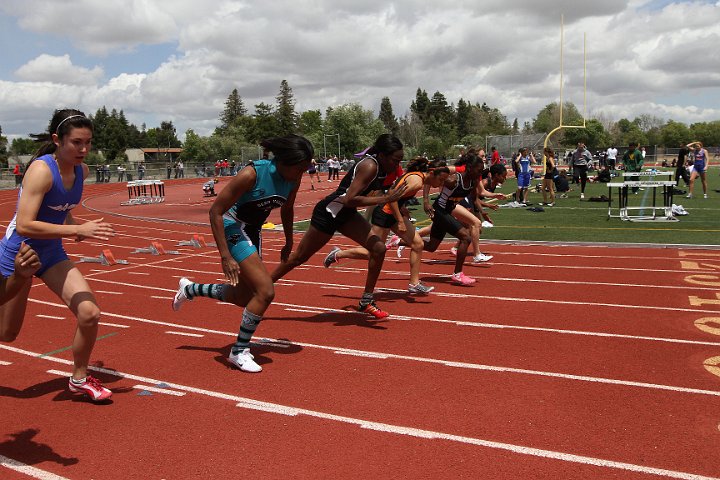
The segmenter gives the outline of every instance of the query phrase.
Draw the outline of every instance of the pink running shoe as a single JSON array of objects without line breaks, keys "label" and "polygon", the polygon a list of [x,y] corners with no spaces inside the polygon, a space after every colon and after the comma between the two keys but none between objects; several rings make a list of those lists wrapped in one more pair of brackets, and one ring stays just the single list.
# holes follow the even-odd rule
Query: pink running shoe
[{"label": "pink running shoe", "polygon": [[393,235],[386,243],[386,249],[390,249],[398,246],[401,240],[399,236],[395,235]]},{"label": "pink running shoe", "polygon": [[452,275],[451,277],[451,281],[456,284],[465,286],[473,284],[476,282],[476,279],[466,276],[463,272],[459,272]]},{"label": "pink running shoe", "polygon": [[93,402],[98,402],[106,400],[112,396],[112,392],[101,384],[100,380],[88,375],[82,383],[75,383],[71,377],[68,384],[69,386],[69,390],[73,393],[79,393],[87,395]]}]

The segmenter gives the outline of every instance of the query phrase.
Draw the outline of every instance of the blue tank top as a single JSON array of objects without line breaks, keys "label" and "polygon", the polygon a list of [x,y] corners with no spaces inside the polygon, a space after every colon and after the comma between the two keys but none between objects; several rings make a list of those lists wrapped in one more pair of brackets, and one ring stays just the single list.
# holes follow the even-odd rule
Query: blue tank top
[{"label": "blue tank top", "polygon": [[253,161],[250,166],[254,167],[256,174],[256,182],[253,189],[243,194],[236,202],[223,216],[225,225],[240,222],[260,227],[267,219],[272,210],[283,205],[296,184],[288,181],[278,172],[274,161],[264,160]]},{"label": "blue tank top", "polygon": [[530,173],[530,157],[528,156],[524,156],[526,157],[521,157],[519,161],[520,169],[520,173],[522,174],[526,174]]},{"label": "blue tank top", "polygon": [[704,150],[700,149],[700,150],[695,152],[694,160],[694,164],[700,166],[700,167],[704,166],[705,162],[705,157]]},{"label": "blue tank top", "polygon": [[[82,165],[74,166],[75,179],[71,188],[67,190],[63,184],[58,165],[53,156],[49,154],[37,158],[33,161],[41,161],[48,165],[52,175],[52,185],[49,191],[44,196],[37,213],[36,220],[59,225],[64,224],[67,216],[67,212],[76,207],[80,202],[83,189],[83,172]],[[61,244],[61,239],[29,239],[17,233],[16,229],[17,211],[8,227],[3,241],[14,247],[18,246],[24,241],[32,247],[42,247],[56,243]],[[22,193],[22,187],[18,194],[18,201]]]}]

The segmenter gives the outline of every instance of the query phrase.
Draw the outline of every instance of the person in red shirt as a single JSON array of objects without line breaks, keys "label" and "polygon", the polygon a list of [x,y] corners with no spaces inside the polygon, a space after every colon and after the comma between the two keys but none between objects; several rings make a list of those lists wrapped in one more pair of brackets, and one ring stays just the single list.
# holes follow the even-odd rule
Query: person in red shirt
[{"label": "person in red shirt", "polygon": [[495,146],[491,146],[491,165],[493,165],[501,163],[501,160],[500,155]]}]

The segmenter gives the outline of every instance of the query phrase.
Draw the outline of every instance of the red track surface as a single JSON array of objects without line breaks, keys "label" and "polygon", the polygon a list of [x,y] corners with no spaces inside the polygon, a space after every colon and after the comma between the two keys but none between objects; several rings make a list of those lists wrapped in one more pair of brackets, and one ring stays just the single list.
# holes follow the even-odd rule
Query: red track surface
[{"label": "red track surface", "polygon": [[[683,478],[720,477],[720,380],[703,363],[720,354],[720,285],[710,269],[720,264],[720,251],[485,244],[485,252],[496,256],[490,264],[466,266],[466,273],[481,279],[470,289],[448,284],[451,256],[445,251],[427,255],[420,276],[437,290],[427,297],[407,296],[408,263],[389,254],[379,284],[378,303],[394,315],[379,323],[353,311],[364,282],[365,264],[355,260],[325,271],[320,260],[329,247],[278,284],[275,301],[258,331],[253,352],[265,371],[254,376],[230,368],[225,358],[236,334],[241,311],[234,306],[198,298],[176,313],[168,306],[180,276],[211,283],[223,278],[214,248],[174,247],[196,233],[212,239],[206,218],[210,200],[201,198],[200,180],[167,181],[165,205],[119,206],[127,194],[122,185],[89,185],[75,217],[86,219],[105,217],[119,233],[107,243],[65,243],[71,256],[97,256],[104,247],[131,265],[79,264],[99,299],[104,316],[93,358],[100,378],[116,392],[110,405],[94,405],[67,394],[65,377],[51,371],[69,372],[74,318],[40,281],[33,287],[23,332],[14,344],[0,344],[0,478],[129,478],[412,478]],[[322,183],[320,191],[301,190],[295,218],[307,219],[316,200],[337,184]],[[155,240],[182,253],[178,256],[154,256],[130,252]],[[283,241],[280,233],[265,233],[266,261],[273,268]],[[12,216],[16,192],[0,192],[0,216],[6,224]],[[10,468],[10,463],[35,468],[26,474]],[[701,262],[699,273],[683,260]],[[717,301],[698,304],[691,296]],[[349,245],[339,236],[330,244]],[[160,391],[143,390],[162,382]]]}]

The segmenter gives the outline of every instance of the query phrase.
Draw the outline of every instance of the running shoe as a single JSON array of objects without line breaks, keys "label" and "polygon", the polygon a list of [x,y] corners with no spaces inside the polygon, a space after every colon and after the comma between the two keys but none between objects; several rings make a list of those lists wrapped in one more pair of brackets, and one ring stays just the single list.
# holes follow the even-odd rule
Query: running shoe
[{"label": "running shoe", "polygon": [[94,402],[101,402],[111,397],[112,393],[110,390],[103,386],[99,380],[93,377],[88,375],[85,380],[79,383],[70,378],[68,383],[69,389],[72,393],[80,393],[86,395]]},{"label": "running shoe", "polygon": [[692,197],[693,199],[693,195],[694,194],[690,193],[686,195],[685,198],[691,199]]},{"label": "running shoe", "polygon": [[231,352],[227,360],[242,371],[252,373],[256,373],[262,371],[262,367],[254,361],[254,356],[250,352],[249,348],[245,348],[236,355]]},{"label": "running shoe", "polygon": [[339,263],[339,262],[336,257],[337,253],[341,250],[339,247],[333,247],[329,253],[328,253],[323,262],[325,268],[329,268],[333,263]]},{"label": "running shoe", "polygon": [[396,253],[396,255],[398,258],[402,258],[402,253],[405,248],[405,246],[398,246]]},{"label": "running shoe", "polygon": [[704,199],[708,199],[708,195],[706,194],[704,194],[703,197]]},{"label": "running shoe", "polygon": [[179,311],[183,303],[187,301],[191,301],[193,299],[188,298],[185,292],[185,287],[193,283],[188,278],[182,277],[179,281],[179,286],[172,303],[172,309],[175,311]]},{"label": "running shoe", "polygon": [[548,203],[546,206],[552,207],[556,204],[553,202],[552,203]]},{"label": "running shoe", "polygon": [[367,313],[371,315],[377,319],[385,318],[389,316],[389,313],[382,310],[376,305],[374,301],[365,305],[361,304],[359,305],[358,310],[361,312]]},{"label": "running shoe", "polygon": [[584,193],[581,193],[580,195],[580,199],[584,199],[585,197]]},{"label": "running shoe", "polygon": [[458,272],[460,273],[456,273],[451,276],[451,281],[454,283],[467,286],[473,284],[477,281],[475,279],[467,276],[462,272]]},{"label": "running shoe", "polygon": [[386,243],[386,249],[390,249],[398,246],[401,240],[399,236],[395,235],[391,235],[393,236],[389,238]]},{"label": "running shoe", "polygon": [[490,255],[486,255],[482,253],[478,253],[477,255],[473,256],[472,262],[475,263],[482,263],[487,262],[493,258],[494,257]]},{"label": "running shoe", "polygon": [[425,285],[421,282],[416,283],[415,285],[411,284],[409,285],[408,290],[409,293],[426,294],[427,294],[434,290],[435,287],[430,287]]},{"label": "running shoe", "polygon": [[453,247],[450,249],[450,253],[454,256],[458,255],[457,254],[457,248],[455,247]]}]

